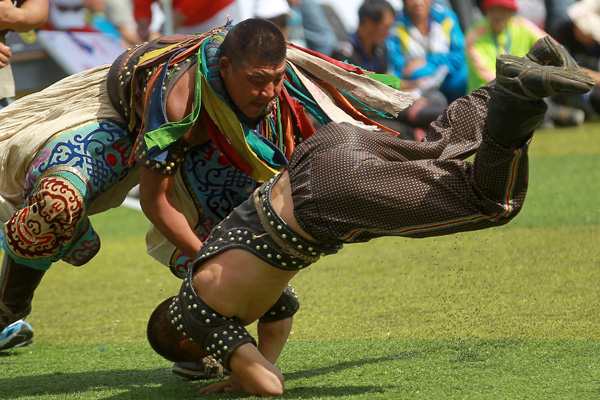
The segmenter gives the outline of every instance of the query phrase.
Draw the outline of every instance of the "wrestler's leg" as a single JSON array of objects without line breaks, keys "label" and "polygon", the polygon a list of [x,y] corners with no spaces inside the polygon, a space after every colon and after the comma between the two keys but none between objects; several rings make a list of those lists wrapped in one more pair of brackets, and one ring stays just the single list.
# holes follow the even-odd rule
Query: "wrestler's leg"
[{"label": "wrestler's leg", "polygon": [[[3,246],[5,252],[0,280],[0,328],[4,328],[11,323],[28,315],[31,310],[31,303],[34,293],[45,273],[52,263],[62,258],[67,259],[74,265],[80,265],[96,254],[97,249],[90,245],[95,243],[91,238],[96,236],[87,222],[85,214],[84,198],[72,183],[74,180],[49,175],[41,179],[33,191],[27,198],[23,208],[16,212],[4,226],[4,235]],[[73,257],[69,250],[77,245],[80,238],[89,239],[87,249],[88,251]]]},{"label": "wrestler's leg", "polygon": [[407,161],[393,155],[395,139],[390,135],[375,136],[369,132],[342,124],[325,126],[315,140],[327,140],[331,137],[348,137],[348,144],[310,155],[302,165],[294,164],[288,170],[289,182],[285,173],[275,187],[281,186],[282,200],[273,197],[272,202],[283,219],[294,229],[299,230],[294,224],[293,216],[301,228],[316,240],[329,243],[366,241],[381,236],[425,237],[485,228],[505,224],[519,212],[525,198],[528,169],[526,148],[510,149],[500,145],[486,134],[473,163],[457,160],[424,159]]},{"label": "wrestler's leg", "polygon": [[[448,234],[504,224],[517,215],[524,201],[528,180],[527,140],[544,116],[546,106],[538,98],[556,91],[577,93],[589,90],[592,81],[580,72],[551,66],[543,67],[530,61],[507,56],[498,61],[498,84],[478,91],[453,103],[451,113],[437,121],[442,130],[442,143],[450,139],[449,149],[455,144],[456,151],[431,157],[425,143],[421,149],[422,159],[406,157],[406,145],[383,134],[378,135],[344,124],[330,124],[296,149],[289,166],[295,217],[304,230],[320,241],[345,242],[364,241],[375,237],[393,235],[419,237]],[[477,141],[479,148],[473,164],[448,158],[465,153],[464,140]],[[477,122],[474,116],[480,107],[473,107],[472,102],[487,103],[486,91],[492,94],[486,123]],[[482,94],[481,99],[473,98],[474,94]]]},{"label": "wrestler's leg", "polygon": [[45,271],[32,268],[18,263],[5,253],[0,278],[0,332],[12,323],[29,315],[34,292],[43,278]]}]

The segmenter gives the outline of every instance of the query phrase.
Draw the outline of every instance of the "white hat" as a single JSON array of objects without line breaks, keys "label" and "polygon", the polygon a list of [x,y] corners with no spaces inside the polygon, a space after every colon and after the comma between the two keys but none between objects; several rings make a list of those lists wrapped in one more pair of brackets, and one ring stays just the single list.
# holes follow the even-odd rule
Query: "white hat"
[{"label": "white hat", "polygon": [[261,18],[268,19],[274,18],[283,15],[288,15],[292,12],[287,1],[288,0],[258,0],[256,4],[255,13],[255,17]]},{"label": "white hat", "polygon": [[49,3],[49,14],[48,18],[49,22],[54,28],[59,30],[78,29],[82,29],[87,25],[86,18],[86,11],[84,7],[83,0],[51,0]]},{"label": "white hat", "polygon": [[577,27],[584,33],[593,37],[596,41],[600,43],[600,1],[596,0],[580,0],[568,7],[567,12],[570,18]]}]

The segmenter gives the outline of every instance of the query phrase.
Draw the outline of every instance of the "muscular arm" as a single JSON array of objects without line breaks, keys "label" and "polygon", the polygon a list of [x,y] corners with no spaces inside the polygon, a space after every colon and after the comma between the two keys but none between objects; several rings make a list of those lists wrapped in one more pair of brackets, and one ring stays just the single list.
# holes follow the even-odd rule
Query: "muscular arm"
[{"label": "muscular arm", "polygon": [[247,343],[239,347],[232,355],[230,361],[231,375],[228,381],[215,383],[204,388],[199,392],[203,394],[211,393],[223,391],[228,392],[241,389],[247,393],[253,395],[266,396],[277,396],[283,394],[284,386],[284,378],[279,369],[263,356],[257,348],[252,344]]},{"label": "muscular arm", "polygon": [[274,365],[282,350],[288,338],[292,326],[293,316],[282,320],[271,322],[259,322],[257,326],[258,338],[258,349],[250,344],[243,345],[233,353],[230,361],[231,375],[227,381],[215,383],[204,388],[199,392],[203,394],[224,391],[243,390],[249,394],[264,396],[282,395],[284,387],[284,378],[278,368]]},{"label": "muscular arm", "polygon": [[45,23],[48,16],[48,0],[28,0],[19,8],[15,7],[12,0],[0,0],[0,30],[9,29],[19,32],[25,32],[39,27]]},{"label": "muscular arm", "polygon": [[282,320],[270,322],[260,322],[257,324],[258,342],[258,349],[263,356],[269,361],[274,364],[281,353],[289,336],[292,327],[293,317],[290,317]]},{"label": "muscular arm", "polygon": [[173,200],[174,176],[161,174],[145,168],[142,168],[140,175],[140,203],[145,214],[149,219],[170,242],[190,257],[194,257],[201,247],[202,243],[190,225],[185,217],[176,206]]}]

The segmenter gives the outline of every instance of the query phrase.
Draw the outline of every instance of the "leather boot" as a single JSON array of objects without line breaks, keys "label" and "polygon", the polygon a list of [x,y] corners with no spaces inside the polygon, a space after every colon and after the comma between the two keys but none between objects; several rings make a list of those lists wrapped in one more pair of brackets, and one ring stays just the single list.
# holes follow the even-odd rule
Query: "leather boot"
[{"label": "leather boot", "polygon": [[567,68],[578,71],[579,67],[577,63],[563,46],[555,42],[553,38],[549,36],[545,36],[537,41],[531,48],[529,52],[524,57],[540,65],[547,65]]},{"label": "leather boot", "polygon": [[18,263],[5,254],[4,256],[0,278],[0,331],[12,323],[27,316],[31,311],[31,304],[34,293],[45,273],[45,270],[38,270]]},{"label": "leather boot", "polygon": [[520,100],[507,93],[494,88],[490,92],[490,100],[488,105],[487,128],[489,134],[497,142],[506,147],[521,147],[532,134],[537,127],[544,119],[547,108],[547,104],[543,100],[535,101],[530,101]]},{"label": "leather boot", "polygon": [[559,93],[567,93],[584,94],[591,90],[595,83],[594,79],[578,69],[553,66],[543,66],[524,58],[505,54],[497,57],[496,66],[496,88],[522,100],[533,101]]}]

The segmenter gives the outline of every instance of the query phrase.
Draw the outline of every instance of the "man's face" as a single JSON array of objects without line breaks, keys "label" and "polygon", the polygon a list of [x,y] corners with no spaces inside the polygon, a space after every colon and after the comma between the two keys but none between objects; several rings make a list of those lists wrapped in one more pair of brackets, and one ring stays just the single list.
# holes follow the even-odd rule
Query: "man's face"
[{"label": "man's face", "polygon": [[429,17],[431,8],[432,0],[404,0],[405,11],[410,17],[414,21],[419,21]]},{"label": "man's face", "polygon": [[387,10],[383,12],[381,20],[378,22],[366,18],[365,21],[368,31],[369,36],[372,37],[374,42],[381,45],[385,42],[385,39],[390,35],[390,30],[394,24],[395,20],[395,16],[393,12]]},{"label": "man's face", "polygon": [[248,117],[259,117],[271,101],[278,97],[282,89],[284,80],[283,79],[286,67],[285,60],[278,65],[261,62],[253,56],[250,56],[247,62],[235,65],[226,57],[222,57],[219,63],[219,69],[224,81],[225,86],[230,97],[234,103],[242,113]]},{"label": "man's face", "polygon": [[498,6],[494,6],[486,10],[485,14],[489,21],[493,32],[497,35],[504,31],[510,19],[514,15],[514,11],[504,7]]}]

